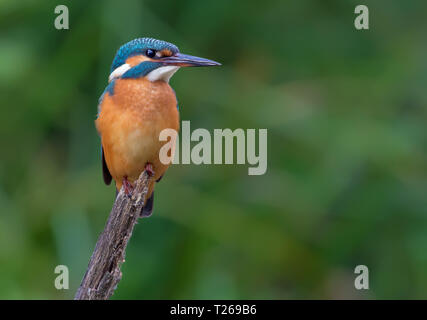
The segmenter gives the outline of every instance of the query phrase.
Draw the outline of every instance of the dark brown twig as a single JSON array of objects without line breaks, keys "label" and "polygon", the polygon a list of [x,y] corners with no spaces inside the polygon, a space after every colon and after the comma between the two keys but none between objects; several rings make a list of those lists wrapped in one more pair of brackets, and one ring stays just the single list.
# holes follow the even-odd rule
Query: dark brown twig
[{"label": "dark brown twig", "polygon": [[76,300],[105,300],[110,298],[114,292],[122,276],[120,268],[124,260],[126,248],[134,227],[137,222],[139,215],[144,204],[144,200],[147,193],[150,177],[148,173],[144,171],[137,181],[131,198],[125,195],[123,188],[120,191],[116,199],[105,227],[98,239],[95,249],[92,255],[86,272],[74,298]]}]

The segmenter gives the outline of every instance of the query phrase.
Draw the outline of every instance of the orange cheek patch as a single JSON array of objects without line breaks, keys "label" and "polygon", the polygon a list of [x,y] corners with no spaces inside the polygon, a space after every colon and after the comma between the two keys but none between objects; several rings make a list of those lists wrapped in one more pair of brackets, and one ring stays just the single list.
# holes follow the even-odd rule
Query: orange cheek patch
[{"label": "orange cheek patch", "polygon": [[160,51],[162,57],[167,57],[172,56],[172,54],[171,50],[167,49],[164,49]]},{"label": "orange cheek patch", "polygon": [[143,55],[135,55],[137,56],[133,56],[127,59],[125,63],[129,64],[132,68],[133,67],[145,61],[154,61],[154,60],[147,57]]}]

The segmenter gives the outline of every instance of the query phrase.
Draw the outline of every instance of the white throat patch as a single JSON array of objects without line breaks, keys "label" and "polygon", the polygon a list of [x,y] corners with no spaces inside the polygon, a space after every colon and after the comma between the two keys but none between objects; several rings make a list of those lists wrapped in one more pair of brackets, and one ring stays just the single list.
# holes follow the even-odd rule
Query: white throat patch
[{"label": "white throat patch", "polygon": [[131,69],[131,66],[128,64],[123,64],[115,69],[110,75],[108,81],[110,82],[116,78],[118,78],[120,77],[126,72],[130,69]]},{"label": "white throat patch", "polygon": [[179,68],[178,66],[163,66],[165,67],[160,67],[154,70],[147,74],[147,79],[153,82],[154,81],[161,80],[167,82],[169,82],[170,79],[173,75]]}]

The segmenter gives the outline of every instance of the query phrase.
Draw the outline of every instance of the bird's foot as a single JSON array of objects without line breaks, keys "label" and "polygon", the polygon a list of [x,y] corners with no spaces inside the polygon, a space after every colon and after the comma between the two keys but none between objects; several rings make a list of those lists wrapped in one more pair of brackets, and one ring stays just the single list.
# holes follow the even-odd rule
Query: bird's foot
[{"label": "bird's foot", "polygon": [[123,185],[124,191],[126,196],[131,197],[134,187],[132,185],[128,180],[127,177],[124,177],[123,180]]},{"label": "bird's foot", "polygon": [[150,177],[152,177],[154,174],[153,168],[151,163],[147,163],[145,166],[145,170]]}]

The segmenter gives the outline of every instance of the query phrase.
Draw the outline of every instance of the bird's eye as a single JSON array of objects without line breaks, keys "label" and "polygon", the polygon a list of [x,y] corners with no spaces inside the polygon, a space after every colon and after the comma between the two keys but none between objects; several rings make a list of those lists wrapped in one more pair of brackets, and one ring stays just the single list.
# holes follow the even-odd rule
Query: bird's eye
[{"label": "bird's eye", "polygon": [[156,51],[151,49],[147,49],[146,52],[146,56],[150,58],[153,58],[155,56],[156,52]]}]

